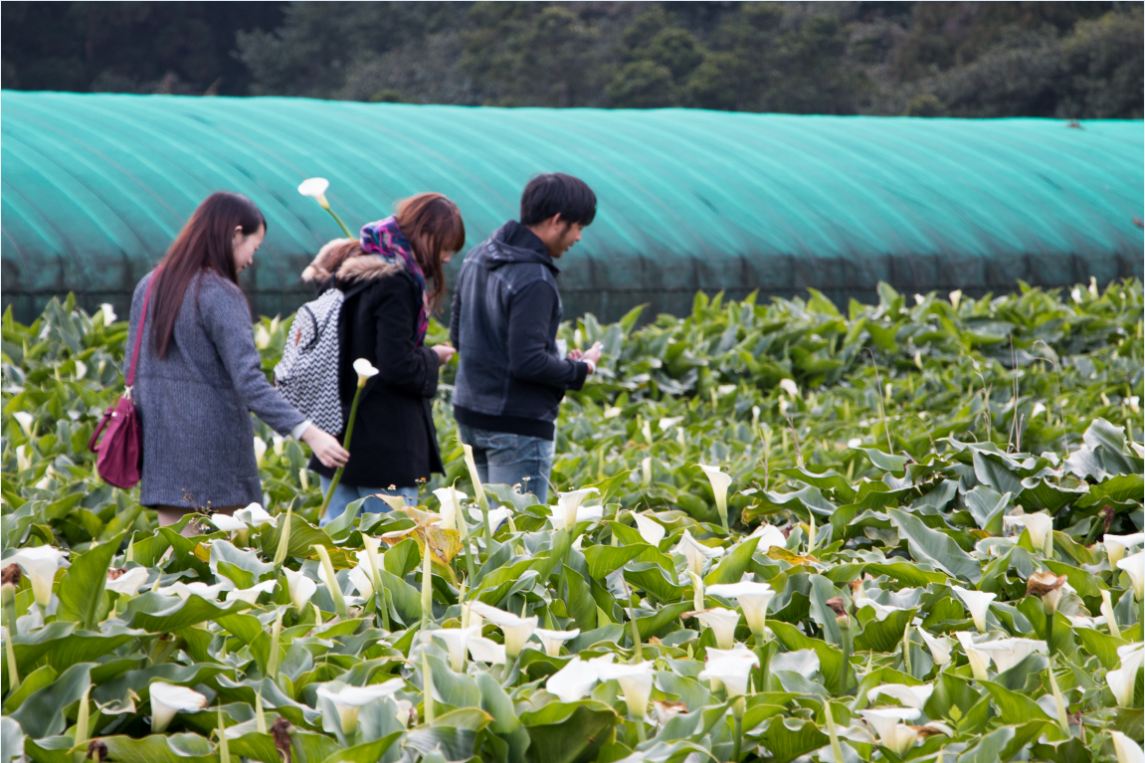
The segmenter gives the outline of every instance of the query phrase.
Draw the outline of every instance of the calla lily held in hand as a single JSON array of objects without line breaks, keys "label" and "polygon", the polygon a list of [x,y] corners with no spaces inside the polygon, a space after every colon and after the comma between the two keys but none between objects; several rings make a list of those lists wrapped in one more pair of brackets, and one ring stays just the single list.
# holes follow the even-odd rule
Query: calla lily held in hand
[{"label": "calla lily held in hand", "polygon": [[311,177],[301,182],[297,189],[301,195],[315,199],[316,202],[325,209],[329,209],[330,206],[325,195],[330,185],[327,179],[320,177]]},{"label": "calla lily held in hand", "polygon": [[353,367],[358,379],[358,386],[361,387],[365,385],[368,380],[379,373],[379,370],[368,360],[364,358],[358,358],[353,363]]}]

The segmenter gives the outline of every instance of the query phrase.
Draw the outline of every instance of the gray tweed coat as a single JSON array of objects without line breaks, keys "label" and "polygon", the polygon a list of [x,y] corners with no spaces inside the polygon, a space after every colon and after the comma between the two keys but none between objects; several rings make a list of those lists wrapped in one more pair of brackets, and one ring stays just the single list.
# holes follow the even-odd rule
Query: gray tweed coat
[{"label": "gray tweed coat", "polygon": [[[150,315],[146,323],[133,394],[143,431],[143,461],[140,503],[146,506],[166,505],[193,508],[240,506],[263,499],[254,450],[251,411],[284,436],[304,421],[304,417],[272,387],[262,369],[254,341],[248,304],[239,287],[213,272],[205,272],[191,282],[175,323],[174,336],[164,360],[155,356]],[[153,274],[146,275],[134,289],[124,370],[129,362],[146,288]]]}]

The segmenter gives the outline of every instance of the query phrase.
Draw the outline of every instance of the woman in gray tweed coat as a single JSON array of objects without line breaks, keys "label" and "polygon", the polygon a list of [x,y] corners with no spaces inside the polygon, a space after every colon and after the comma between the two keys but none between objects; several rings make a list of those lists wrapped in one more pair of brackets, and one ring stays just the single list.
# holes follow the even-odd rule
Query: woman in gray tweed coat
[{"label": "woman in gray tweed coat", "polygon": [[321,463],[334,468],[345,464],[349,456],[335,438],[313,426],[271,386],[263,372],[254,342],[248,303],[236,280],[239,272],[249,266],[266,233],[266,219],[249,199],[233,193],[214,193],[200,204],[155,270],[139,281],[133,296],[128,347],[132,347],[146,300],[149,304],[132,395],[144,430],[141,503],[157,510],[160,525],[172,524],[191,511],[228,512],[261,499],[262,494],[254,450],[251,411],[281,435],[291,435],[307,443]]}]

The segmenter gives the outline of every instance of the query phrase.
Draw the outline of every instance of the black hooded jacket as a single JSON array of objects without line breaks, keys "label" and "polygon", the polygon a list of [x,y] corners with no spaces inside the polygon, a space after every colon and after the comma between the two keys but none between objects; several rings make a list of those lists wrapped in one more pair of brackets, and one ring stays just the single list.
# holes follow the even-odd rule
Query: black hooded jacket
[{"label": "black hooded jacket", "polygon": [[582,388],[587,372],[588,364],[560,357],[555,338],[563,314],[556,277],[560,273],[543,242],[526,227],[512,220],[467,254],[454,290],[450,334],[460,359],[453,398],[455,416],[459,423],[482,429],[554,439],[556,415],[566,390]]},{"label": "black hooded jacket", "polygon": [[[357,376],[352,364],[357,357],[369,360],[380,372],[363,387],[350,447],[351,456],[341,480],[346,485],[377,488],[410,487],[429,478],[432,472],[443,472],[432,414],[432,400],[437,391],[439,364],[435,351],[417,343],[417,320],[421,295],[413,278],[402,267],[389,264],[374,254],[352,257],[332,268],[316,260],[307,271],[315,282],[341,287],[346,294],[340,315],[340,348],[339,389],[346,417],[356,390]],[[312,457],[309,468],[328,478],[335,473]]]}]

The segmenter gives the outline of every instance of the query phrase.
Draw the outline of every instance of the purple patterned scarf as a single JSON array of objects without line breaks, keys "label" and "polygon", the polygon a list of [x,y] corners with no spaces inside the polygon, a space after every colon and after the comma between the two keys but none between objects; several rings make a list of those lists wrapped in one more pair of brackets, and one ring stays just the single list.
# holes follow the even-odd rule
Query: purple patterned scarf
[{"label": "purple patterned scarf", "polygon": [[391,216],[382,220],[366,224],[360,229],[361,247],[364,254],[377,254],[392,263],[400,263],[416,282],[421,296],[417,322],[416,346],[422,346],[428,329],[428,311],[426,305],[426,278],[413,253],[411,244],[400,230],[395,217]]}]

